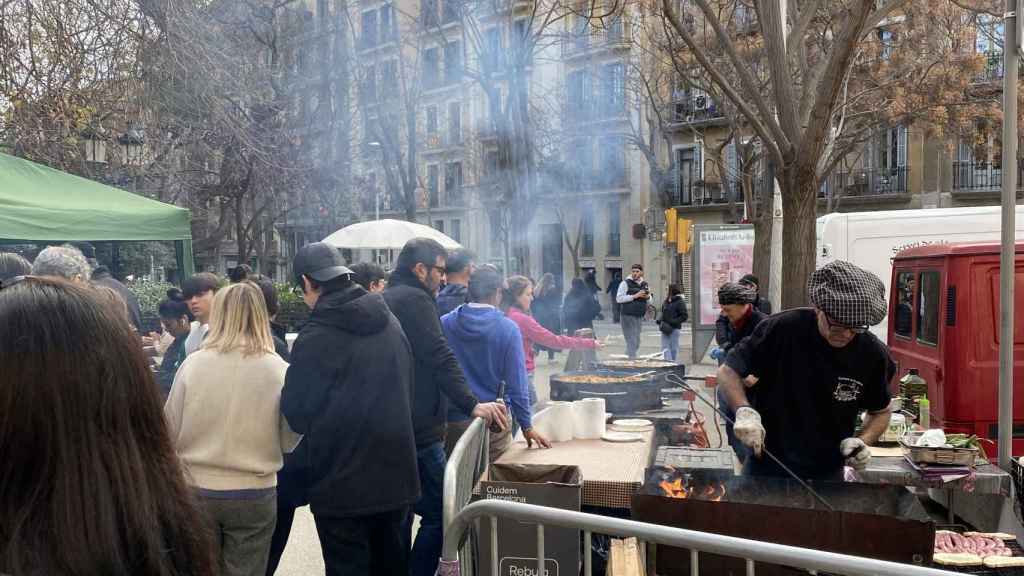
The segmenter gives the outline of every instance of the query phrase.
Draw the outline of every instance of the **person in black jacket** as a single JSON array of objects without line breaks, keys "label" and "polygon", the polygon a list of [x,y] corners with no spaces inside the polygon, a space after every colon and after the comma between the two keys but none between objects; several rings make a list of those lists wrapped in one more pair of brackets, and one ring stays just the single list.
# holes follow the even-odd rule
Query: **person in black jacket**
[{"label": "person in black jacket", "polygon": [[[748,285],[737,283],[725,283],[718,290],[718,300],[722,312],[716,323],[716,342],[722,350],[719,359],[719,365],[723,364],[725,356],[741,341],[752,334],[754,330],[767,316],[752,306],[757,297],[756,291]],[[722,413],[726,416],[726,431],[728,440],[740,462],[744,463],[749,456],[750,450],[736,439],[731,421],[735,419],[735,414],[731,410],[721,387],[716,392]]]},{"label": "person in black jacket", "polygon": [[276,353],[287,362],[291,361],[288,346],[286,341],[287,331],[286,327],[274,321],[279,310],[279,304],[275,288],[273,282],[267,277],[263,275],[247,276],[248,281],[252,282],[258,286],[262,293],[270,322],[270,328]]},{"label": "person in black jacket", "polygon": [[351,274],[338,250],[326,243],[314,243],[300,248],[292,265],[296,282],[302,286],[304,301],[313,311],[294,344],[281,400],[281,410],[294,431],[304,434],[309,467],[308,495],[329,576],[360,574],[404,576],[408,575],[408,542],[402,531],[411,507],[420,496],[411,411],[414,372],[412,351],[398,323],[379,294],[370,294],[349,279]]},{"label": "person in black jacket", "polygon": [[189,333],[193,317],[181,291],[176,288],[172,288],[167,291],[167,298],[159,303],[158,311],[163,329],[175,339],[163,353],[163,358],[157,374],[157,381],[160,387],[162,398],[166,401],[171,389],[178,368],[185,358],[184,343]]},{"label": "person in black jacket", "polygon": [[664,353],[664,359],[675,362],[678,355],[679,337],[683,323],[687,322],[688,314],[686,303],[680,286],[676,284],[671,284],[668,290],[668,295],[662,306],[662,315],[659,321],[659,328],[662,334],[661,340]]},{"label": "person in black jacket", "polygon": [[138,299],[130,289],[111,275],[110,270],[105,266],[101,265],[94,268],[90,280],[93,284],[106,286],[116,291],[124,300],[128,311],[129,319],[136,330],[141,330],[141,316],[140,305]]},{"label": "person in black jacket", "polygon": [[739,280],[739,284],[745,285],[752,288],[755,292],[754,308],[766,315],[771,315],[772,313],[771,301],[761,297],[759,293],[759,281],[758,277],[752,274],[746,274]]},{"label": "person in black jacket", "polygon": [[436,298],[439,317],[443,316],[463,304],[469,301],[468,285],[469,279],[475,268],[475,254],[468,249],[458,248],[450,252],[447,257],[445,278],[446,284],[438,293]]},{"label": "person in black jacket", "polygon": [[593,329],[593,320],[600,314],[600,306],[593,293],[580,278],[574,278],[571,283],[571,288],[564,301],[563,312],[566,333],[571,336],[575,335],[576,331],[582,329]]},{"label": "person in black jacket", "polygon": [[[504,406],[497,403],[480,403],[470,390],[460,366],[443,333],[435,300],[437,291],[445,276],[447,252],[437,241],[424,238],[415,238],[406,243],[399,255],[387,288],[383,293],[388,306],[399,321],[411,346],[415,362],[413,417],[420,481],[424,493],[414,509],[421,519],[412,554],[412,576],[434,576],[443,544],[442,509],[443,478],[446,461],[444,445],[448,399],[463,413],[497,423],[502,431],[510,425]],[[411,538],[412,515],[409,515],[406,531]]]}]

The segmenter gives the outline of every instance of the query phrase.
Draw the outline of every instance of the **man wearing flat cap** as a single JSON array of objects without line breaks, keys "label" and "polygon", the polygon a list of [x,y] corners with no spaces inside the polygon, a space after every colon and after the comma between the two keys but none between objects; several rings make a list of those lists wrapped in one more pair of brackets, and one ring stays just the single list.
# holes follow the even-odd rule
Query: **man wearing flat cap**
[{"label": "man wearing flat cap", "polygon": [[[807,286],[812,307],[788,310],[767,318],[751,334],[732,349],[718,372],[718,383],[735,415],[734,436],[755,453],[744,463],[745,474],[787,476],[783,469],[761,453],[766,449],[798,475],[810,479],[841,480],[844,464],[862,470],[871,457],[867,445],[874,443],[888,427],[890,415],[888,385],[896,369],[886,347],[867,328],[882,321],[888,311],[884,285],[876,276],[845,261],[835,261],[813,273]],[[859,413],[866,412],[861,433],[853,435]],[[748,399],[747,388],[755,392]]]},{"label": "man wearing flat cap", "polygon": [[[729,351],[754,332],[755,328],[768,316],[756,308],[757,294],[756,289],[742,283],[725,283],[718,289],[718,302],[722,312],[716,323],[716,341],[721,351],[717,356],[720,365],[724,363],[725,358]],[[736,418],[725,397],[722,388],[718,387],[716,392],[721,409],[726,418],[726,432],[729,443],[741,464],[745,462],[750,453],[749,449],[737,439],[730,421]],[[747,390],[748,400],[752,399],[753,391]]]}]

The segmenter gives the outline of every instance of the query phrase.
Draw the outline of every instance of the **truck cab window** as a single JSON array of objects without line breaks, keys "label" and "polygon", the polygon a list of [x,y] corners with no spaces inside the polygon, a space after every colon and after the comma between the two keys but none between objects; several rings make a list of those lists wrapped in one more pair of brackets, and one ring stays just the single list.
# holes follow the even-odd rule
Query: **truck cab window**
[{"label": "truck cab window", "polygon": [[938,271],[921,272],[918,279],[920,284],[917,313],[917,338],[920,343],[934,346],[938,344],[940,296],[940,276]]},{"label": "truck cab window", "polygon": [[913,306],[914,296],[915,274],[912,272],[900,272],[897,276],[897,302],[895,310],[894,333],[898,336],[909,339],[912,335]]}]

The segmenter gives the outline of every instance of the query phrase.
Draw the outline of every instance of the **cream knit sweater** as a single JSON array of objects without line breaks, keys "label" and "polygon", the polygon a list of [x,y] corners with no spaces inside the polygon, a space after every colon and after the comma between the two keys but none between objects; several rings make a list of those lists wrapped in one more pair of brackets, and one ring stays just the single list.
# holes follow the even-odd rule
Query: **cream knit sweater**
[{"label": "cream knit sweater", "polygon": [[277,485],[276,473],[283,465],[283,452],[292,452],[302,437],[292,431],[280,411],[280,399],[288,364],[274,353],[245,357],[240,352],[222,353],[209,350],[201,350],[188,356],[179,368],[165,406],[165,413],[172,440],[185,467],[191,486],[209,490],[234,490],[271,488]]}]

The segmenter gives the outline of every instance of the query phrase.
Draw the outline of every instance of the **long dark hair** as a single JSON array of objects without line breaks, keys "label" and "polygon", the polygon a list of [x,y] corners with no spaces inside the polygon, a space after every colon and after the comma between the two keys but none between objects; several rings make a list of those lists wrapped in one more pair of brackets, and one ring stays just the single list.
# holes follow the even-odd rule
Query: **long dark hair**
[{"label": "long dark hair", "polygon": [[546,296],[551,292],[558,288],[552,273],[544,273],[542,276],[535,291],[535,297],[540,298]]},{"label": "long dark hair", "polygon": [[670,284],[668,287],[668,292],[665,300],[665,304],[671,302],[674,297],[682,294],[682,290],[680,284]]},{"label": "long dark hair", "polygon": [[169,319],[178,320],[182,317],[187,317],[190,322],[195,319],[185,300],[183,292],[177,288],[172,288],[166,291],[167,298],[159,303],[158,308],[159,317]]},{"label": "long dark hair", "polygon": [[166,428],[158,390],[138,343],[109,306],[91,289],[55,278],[30,278],[0,292],[0,438],[0,574],[141,574],[149,576],[207,576],[216,573],[210,540],[183,475]]}]

